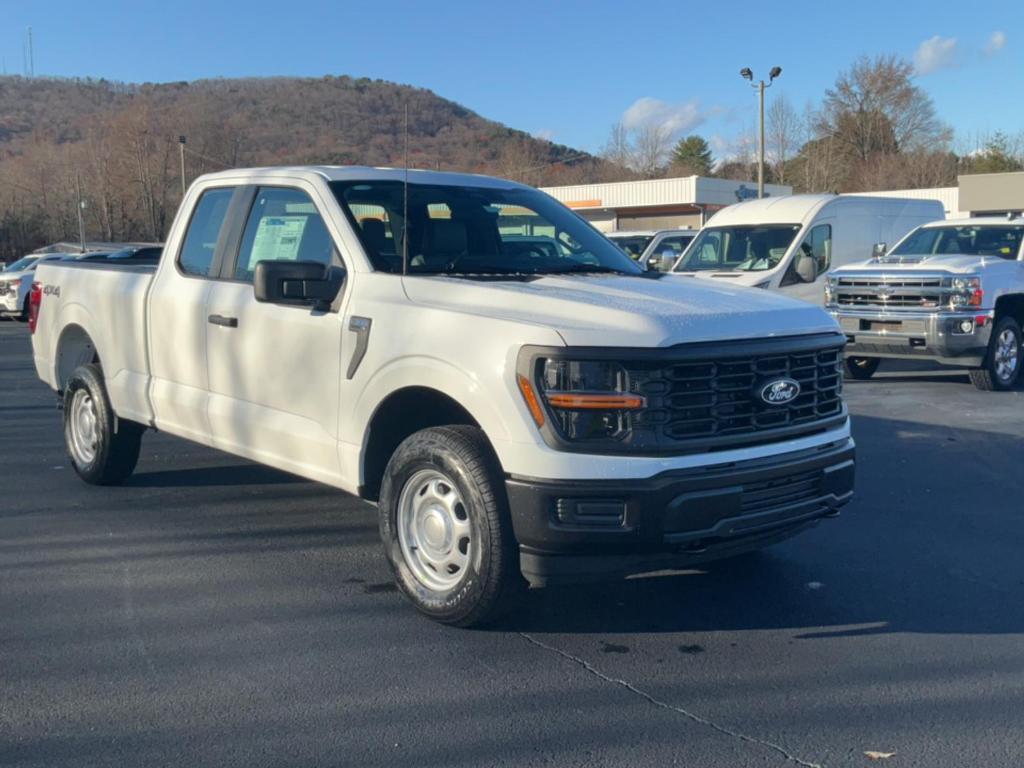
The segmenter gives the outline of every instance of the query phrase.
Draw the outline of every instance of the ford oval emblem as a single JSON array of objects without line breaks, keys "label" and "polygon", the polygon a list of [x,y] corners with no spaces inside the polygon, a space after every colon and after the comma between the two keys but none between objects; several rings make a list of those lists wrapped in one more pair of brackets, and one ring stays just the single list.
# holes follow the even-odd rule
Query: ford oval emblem
[{"label": "ford oval emblem", "polygon": [[801,386],[798,382],[790,378],[781,378],[769,382],[760,387],[759,392],[759,396],[762,401],[769,405],[784,405],[790,403],[798,397],[801,391]]}]

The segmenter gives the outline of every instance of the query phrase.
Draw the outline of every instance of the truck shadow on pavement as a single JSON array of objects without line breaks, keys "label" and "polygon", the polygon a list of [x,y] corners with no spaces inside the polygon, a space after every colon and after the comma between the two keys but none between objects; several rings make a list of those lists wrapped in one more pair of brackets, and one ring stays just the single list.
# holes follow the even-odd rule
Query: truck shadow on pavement
[{"label": "truck shadow on pavement", "polygon": [[308,482],[303,479],[285,472],[255,464],[237,464],[237,465],[139,472],[135,474],[124,483],[124,487],[164,488],[291,484]]},{"label": "truck shadow on pavement", "polygon": [[858,445],[857,497],[839,516],[763,552],[677,574],[530,591],[524,607],[493,629],[536,632],[618,633],[793,629],[795,639],[898,633],[1000,634],[1024,632],[1024,601],[1020,600],[1024,568],[1018,549],[1024,538],[1020,475],[1024,462],[1024,414],[1019,414],[1019,427],[1007,434],[959,429],[952,430],[948,423],[933,424],[859,416],[853,420]]}]

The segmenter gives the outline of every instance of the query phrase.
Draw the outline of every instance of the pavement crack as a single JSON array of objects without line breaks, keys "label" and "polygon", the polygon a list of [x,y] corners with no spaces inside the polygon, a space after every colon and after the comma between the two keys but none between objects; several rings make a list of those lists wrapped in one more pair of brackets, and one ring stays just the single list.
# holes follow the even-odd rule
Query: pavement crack
[{"label": "pavement crack", "polygon": [[520,636],[533,645],[557,655],[584,669],[589,674],[607,683],[619,686],[659,708],[679,714],[696,723],[712,729],[717,732],[735,739],[773,751],[787,760],[805,768],[823,768],[822,764],[806,761],[793,754],[778,744],[734,730],[688,710],[657,698],[651,694],[622,679],[611,677],[595,667],[587,660],[545,643],[525,632],[518,632]]}]

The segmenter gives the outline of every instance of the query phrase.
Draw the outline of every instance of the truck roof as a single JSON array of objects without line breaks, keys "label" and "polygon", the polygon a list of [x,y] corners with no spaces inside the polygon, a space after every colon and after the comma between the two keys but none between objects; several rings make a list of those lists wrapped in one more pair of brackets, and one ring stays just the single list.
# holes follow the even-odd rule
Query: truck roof
[{"label": "truck roof", "polygon": [[415,169],[351,166],[308,165],[304,166],[276,166],[232,169],[203,175],[196,180],[242,179],[317,177],[331,181],[403,181],[408,173],[409,182],[423,184],[478,186],[507,188],[516,187],[527,189],[531,187],[512,181],[484,175]]}]

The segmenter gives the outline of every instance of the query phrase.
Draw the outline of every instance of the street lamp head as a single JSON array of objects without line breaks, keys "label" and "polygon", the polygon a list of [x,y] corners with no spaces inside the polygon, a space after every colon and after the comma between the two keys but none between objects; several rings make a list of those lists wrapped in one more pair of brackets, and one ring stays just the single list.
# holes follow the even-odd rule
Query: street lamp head
[{"label": "street lamp head", "polygon": [[745,79],[749,81],[753,79],[753,74],[750,68],[745,67],[740,70],[740,75]]},{"label": "street lamp head", "polygon": [[770,80],[774,80],[781,75],[782,71],[781,67],[775,66],[770,70],[769,74]]}]

